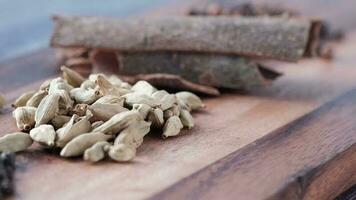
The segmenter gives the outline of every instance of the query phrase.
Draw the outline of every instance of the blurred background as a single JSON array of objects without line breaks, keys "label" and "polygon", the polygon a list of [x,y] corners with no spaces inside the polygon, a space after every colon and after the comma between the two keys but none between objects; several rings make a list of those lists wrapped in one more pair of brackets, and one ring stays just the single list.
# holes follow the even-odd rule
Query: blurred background
[{"label": "blurred background", "polygon": [[107,0],[103,1],[97,0],[78,0],[74,1],[68,0],[38,0],[34,1],[22,0],[0,0],[0,61],[28,53],[34,50],[48,46],[49,37],[52,30],[52,23],[50,17],[54,14],[92,15],[122,17],[133,15],[161,6],[172,3],[178,0],[141,0],[137,1],[129,0]]}]

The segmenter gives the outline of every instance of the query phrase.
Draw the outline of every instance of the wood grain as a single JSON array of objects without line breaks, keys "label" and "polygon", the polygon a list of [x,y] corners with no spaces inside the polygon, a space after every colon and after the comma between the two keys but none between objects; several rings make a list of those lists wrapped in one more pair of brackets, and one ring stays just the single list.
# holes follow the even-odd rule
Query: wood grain
[{"label": "wood grain", "polygon": [[[356,39],[355,35],[351,35],[346,41],[336,48],[337,54],[334,62],[327,62],[320,60],[305,60],[297,64],[280,65],[275,67],[286,74],[267,88],[256,90],[248,94],[226,93],[218,98],[208,98],[204,100],[208,107],[206,111],[195,114],[197,127],[179,137],[170,139],[164,141],[153,134],[145,139],[144,145],[139,149],[138,156],[133,163],[125,164],[117,164],[109,161],[94,165],[84,162],[80,159],[63,159],[59,157],[57,152],[42,150],[38,146],[34,146],[30,151],[20,154],[17,158],[19,169],[16,175],[16,199],[39,199],[43,198],[54,199],[95,199],[99,198],[112,199],[119,197],[126,199],[140,199],[149,197],[172,185],[184,178],[251,143],[299,117],[308,113],[321,105],[356,86],[356,70],[350,66],[356,62],[352,52],[356,48],[352,44]],[[12,76],[14,80],[21,81],[18,75],[25,68],[29,66],[53,66],[53,54],[47,53],[35,59],[30,59],[34,56],[10,62],[13,69],[6,74],[0,73],[0,79]],[[42,74],[42,70],[34,70],[22,87],[7,87],[5,94],[10,99],[24,91],[37,88],[41,81],[55,74],[56,69],[52,68],[53,72]],[[7,107],[5,114],[0,116],[0,120],[3,124],[0,129],[1,134],[16,130],[14,122],[10,115],[11,109]],[[346,148],[344,140],[336,141],[340,148]]]},{"label": "wood grain", "polygon": [[[63,159],[58,156],[58,152],[44,150],[37,146],[17,156],[16,191],[14,199],[142,199],[151,197],[171,187],[200,170],[220,160],[243,152],[242,148],[259,149],[269,147],[270,155],[263,152],[256,156],[261,158],[260,164],[272,162],[277,170],[288,164],[290,171],[286,170],[267,176],[286,184],[266,192],[270,186],[267,178],[262,188],[254,188],[254,192],[260,195],[264,192],[271,197],[281,198],[285,195],[304,194],[305,199],[324,198],[331,198],[354,182],[354,168],[355,144],[345,138],[350,132],[339,132],[339,126],[348,128],[353,127],[351,118],[347,118],[346,106],[351,103],[336,104],[342,110],[333,110],[336,116],[341,116],[344,120],[340,122],[326,111],[319,117],[314,114],[298,122],[300,126],[285,125],[314,110],[328,101],[355,87],[356,86],[355,51],[356,34],[350,34],[345,41],[337,46],[335,59],[331,62],[315,59],[302,61],[296,64],[274,63],[274,68],[286,74],[268,87],[243,94],[236,92],[226,92],[219,98],[203,99],[208,107],[205,112],[195,113],[197,127],[181,136],[164,141],[153,134],[146,138],[144,144],[139,150],[137,159],[132,163],[119,164],[108,161],[94,166],[79,159]],[[37,88],[43,80],[57,75],[56,61],[51,51],[44,50],[0,65],[0,91],[4,93],[9,102],[24,91]],[[0,118],[0,135],[16,130],[8,104]],[[312,184],[301,187],[299,182],[294,182],[295,186],[291,185],[293,180],[283,179],[303,168],[300,156],[304,162],[309,161],[301,175],[309,175],[305,180]],[[238,183],[234,187],[226,185],[227,197],[232,196],[235,190],[247,188],[237,181],[225,176],[227,182]],[[279,139],[272,142],[268,140],[259,147],[253,144],[264,136]],[[253,177],[245,182],[258,184],[253,179],[259,179],[267,170],[249,175]],[[339,125],[333,128],[326,128],[308,121],[327,123],[331,126],[334,122]],[[308,152],[304,156],[300,154],[287,156],[285,154],[297,150]],[[300,130],[311,131],[315,134],[319,133],[318,138],[314,138]],[[285,151],[277,151],[270,147],[282,148],[276,144],[284,144]],[[245,170],[238,169],[232,173],[250,173],[249,168]],[[285,132],[275,131],[283,126],[291,128]],[[294,188],[304,188],[304,193],[297,193]],[[255,159],[250,159],[246,164],[256,162]],[[307,146],[309,140],[317,142]],[[284,193],[277,189],[289,189]],[[298,131],[298,134],[285,134]],[[275,157],[274,153],[284,157]],[[265,157],[274,159],[265,161]],[[216,173],[223,173],[223,169]],[[301,141],[297,144],[294,140]]]},{"label": "wood grain", "polygon": [[340,192],[352,186],[356,181],[356,129],[356,125],[352,119],[356,119],[356,89],[347,94],[323,106],[317,110],[273,132],[240,150],[233,153],[170,187],[164,191],[152,197],[151,199],[236,199],[237,196],[242,199],[332,199]]}]

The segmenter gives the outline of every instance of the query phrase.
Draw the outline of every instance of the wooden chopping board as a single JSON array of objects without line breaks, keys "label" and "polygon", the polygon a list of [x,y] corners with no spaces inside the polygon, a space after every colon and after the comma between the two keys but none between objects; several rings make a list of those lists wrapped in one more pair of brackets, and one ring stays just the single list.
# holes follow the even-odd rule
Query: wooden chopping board
[{"label": "wooden chopping board", "polygon": [[[15,199],[180,199],[267,199],[271,198],[282,199],[330,199],[356,183],[356,104],[356,58],[354,54],[356,50],[356,34],[350,32],[344,41],[335,48],[335,59],[330,62],[318,59],[304,60],[296,64],[276,64],[275,68],[285,74],[270,86],[246,94],[234,93],[224,93],[221,97],[203,99],[207,107],[206,111],[194,114],[197,126],[190,131],[186,131],[179,137],[163,140],[153,134],[145,138],[145,142],[139,150],[137,158],[131,163],[121,164],[106,161],[93,165],[78,159],[63,159],[57,156],[58,152],[44,151],[38,145],[17,156],[16,189]],[[2,63],[0,67],[0,89],[10,102],[25,91],[34,90],[45,80],[58,75],[57,64],[52,50],[45,49],[26,56]],[[0,118],[1,125],[0,130],[1,135],[17,130],[14,121],[11,117],[11,109],[8,104]]]}]

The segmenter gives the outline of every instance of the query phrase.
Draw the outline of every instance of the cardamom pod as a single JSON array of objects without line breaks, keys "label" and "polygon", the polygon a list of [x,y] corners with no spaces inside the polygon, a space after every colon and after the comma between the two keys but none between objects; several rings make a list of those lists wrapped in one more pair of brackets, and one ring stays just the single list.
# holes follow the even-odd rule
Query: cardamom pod
[{"label": "cardamom pod", "polygon": [[78,136],[85,133],[89,132],[91,129],[91,125],[87,116],[81,117],[78,116],[74,114],[68,123],[66,124],[61,128],[56,131],[57,135],[57,137],[56,146],[60,147],[64,147],[69,141]]},{"label": "cardamom pod", "polygon": [[137,93],[144,94],[148,95],[149,96],[153,94],[153,93],[157,91],[157,89],[151,85],[151,84],[146,81],[139,81],[137,82],[132,86],[131,90]]},{"label": "cardamom pod", "polygon": [[155,100],[161,104],[161,109],[164,111],[172,107],[173,105],[173,104],[177,103],[177,100],[175,95],[171,94],[164,90],[158,90],[151,95]]},{"label": "cardamom pod", "polygon": [[135,148],[137,148],[141,145],[143,141],[143,137],[148,133],[149,133],[151,124],[150,122],[146,122],[146,121],[141,120],[132,124],[128,127],[121,131],[119,135],[116,138],[114,142],[114,146],[115,145],[122,143],[126,144]]},{"label": "cardamom pod", "polygon": [[104,96],[106,95],[110,95],[121,96],[129,92],[127,89],[121,88],[114,85],[108,80],[107,80],[105,76],[99,75],[96,78],[95,83],[99,86],[100,90],[103,94]]},{"label": "cardamom pod", "polygon": [[106,153],[109,149],[110,144],[106,141],[101,141],[96,143],[89,148],[85,150],[83,158],[88,161],[93,162],[97,162],[105,158]]},{"label": "cardamom pod", "polygon": [[119,113],[126,111],[128,111],[128,109],[123,107],[119,105],[113,104],[108,104],[96,103],[90,106],[89,107],[89,108],[93,115],[94,120],[104,121],[104,122],[108,120],[113,116]]},{"label": "cardamom pod", "polygon": [[181,104],[182,108],[186,109],[189,111],[204,108],[205,106],[201,100],[198,96],[190,92],[184,91],[183,91],[175,94],[177,98],[179,103]]},{"label": "cardamom pod", "polygon": [[91,129],[93,130],[98,127],[102,125],[104,122],[105,121],[96,121],[91,124]]},{"label": "cardamom pod", "polygon": [[56,114],[54,118],[51,120],[51,124],[53,125],[55,129],[58,129],[62,127],[68,122],[69,122],[71,118],[70,116],[62,115],[58,115]]},{"label": "cardamom pod", "polygon": [[76,137],[65,145],[63,149],[61,150],[60,155],[63,157],[68,157],[79,156],[83,154],[85,150],[89,148],[96,143],[101,141],[105,141],[109,140],[112,136],[111,135],[107,135],[103,133],[99,132],[89,132],[91,133],[86,133],[78,136]]},{"label": "cardamom pod", "polygon": [[69,84],[63,79],[59,77],[60,78],[56,78],[52,80],[51,79],[50,85],[48,91],[49,94],[53,94],[52,90],[58,90],[62,89],[68,92],[70,92],[74,87]]},{"label": "cardamom pod", "polygon": [[75,114],[79,116],[83,116],[86,115],[87,110],[89,106],[88,104],[77,104],[72,111],[72,114]]},{"label": "cardamom pod", "polygon": [[100,91],[95,89],[90,89],[92,88],[86,89],[88,90],[81,88],[75,88],[70,91],[70,96],[75,99],[76,103],[80,103],[91,104],[101,97],[102,97],[102,95]]},{"label": "cardamom pod", "polygon": [[179,116],[180,114],[180,106],[177,105],[179,104],[172,104],[174,105],[170,108],[164,111],[164,119],[166,120],[171,117],[174,116]]},{"label": "cardamom pod", "polygon": [[35,128],[30,131],[30,136],[32,139],[32,140],[37,142],[43,145],[50,146],[54,146],[55,143],[56,133],[52,125],[44,124],[41,125]]},{"label": "cardamom pod", "polygon": [[131,90],[132,86],[128,83],[126,82],[124,82],[119,86],[124,89]]},{"label": "cardamom pod", "polygon": [[57,94],[50,94],[43,98],[43,99],[40,103],[36,111],[35,116],[36,127],[42,124],[45,124],[52,120],[55,116],[59,108],[59,106],[58,104],[60,96]]},{"label": "cardamom pod", "polygon": [[133,92],[123,95],[123,96],[125,99],[125,105],[126,105],[132,108],[133,104],[146,104],[150,106],[151,107],[156,107],[160,106],[159,102],[158,102],[150,96],[149,96],[145,94]]},{"label": "cardamom pod", "polygon": [[157,90],[159,91],[155,91],[154,94],[153,92],[151,96],[155,99],[158,100],[162,99],[165,95],[169,95],[169,93],[167,91],[163,90]]},{"label": "cardamom pod", "polygon": [[73,70],[68,68],[64,66],[60,66],[62,67],[60,68],[63,74],[62,75],[65,80],[71,85],[75,87],[78,87],[84,82],[85,78],[78,73]]},{"label": "cardamom pod", "polygon": [[161,106],[160,108],[164,111],[172,107],[173,107],[173,106],[177,101],[176,96],[172,94],[170,94],[163,96],[159,101]]},{"label": "cardamom pod", "polygon": [[128,145],[120,143],[120,144],[115,145],[110,147],[110,149],[108,153],[109,157],[114,160],[120,162],[125,162],[133,160],[136,154],[136,149]]},{"label": "cardamom pod", "polygon": [[48,92],[44,90],[41,90],[33,94],[33,96],[26,102],[26,106],[37,107],[38,107],[38,106],[44,97],[47,96]]},{"label": "cardamom pod", "polygon": [[100,98],[95,102],[94,101],[93,105],[98,104],[113,104],[121,106],[125,105],[124,104],[125,99],[123,97],[119,97],[114,95],[106,95]]},{"label": "cardamom pod", "polygon": [[123,82],[119,77],[115,75],[111,75],[108,79],[109,82],[113,85],[117,87],[121,87],[121,85]]},{"label": "cardamom pod", "polygon": [[59,95],[60,97],[58,104],[59,104],[59,109],[61,110],[65,110],[61,113],[63,114],[67,114],[72,109],[74,102],[71,98],[69,94],[66,90],[60,89],[56,90],[52,90],[50,94],[54,94],[54,93]]},{"label": "cardamom pod", "polygon": [[29,134],[21,132],[16,132],[14,133],[8,134],[0,138],[0,152],[17,152],[22,151],[26,149],[31,146],[33,142]]},{"label": "cardamom pod", "polygon": [[45,81],[40,85],[39,90],[43,91],[47,91],[48,93],[50,85],[50,84],[52,80],[50,79],[49,79]]},{"label": "cardamom pod", "polygon": [[96,87],[96,86],[95,82],[94,82],[90,80],[85,80],[80,86],[80,88],[86,89],[86,90],[90,88],[93,89],[97,88]]},{"label": "cardamom pod", "polygon": [[[34,91],[29,91],[31,92],[27,92],[23,94],[15,100],[15,101],[12,105],[12,107],[16,108],[19,107],[25,106],[27,102],[35,93]],[[3,97],[0,97],[0,102],[4,102],[2,103],[5,104],[5,102],[1,100],[5,100],[4,99]]]},{"label": "cardamom pod", "polygon": [[149,105],[145,104],[133,104],[133,110],[135,110],[139,112],[143,120],[147,118],[148,113],[153,110]]},{"label": "cardamom pod", "polygon": [[12,116],[15,118],[17,126],[20,130],[25,131],[29,131],[35,124],[35,117],[36,109],[35,107],[31,107],[25,106],[23,107],[19,107],[15,109],[12,113]]},{"label": "cardamom pod", "polygon": [[113,135],[118,133],[122,130],[130,125],[136,121],[141,119],[141,118],[140,114],[136,111],[131,111],[133,110],[129,111],[126,111],[119,113],[115,115],[107,121],[100,126],[94,129],[93,132],[101,132],[107,134],[111,134]]},{"label": "cardamom pod", "polygon": [[171,136],[174,136],[178,135],[183,127],[183,125],[180,120],[178,116],[172,116],[166,121],[163,128],[163,132],[162,136],[164,139]]},{"label": "cardamom pod", "polygon": [[148,121],[152,122],[153,127],[159,128],[163,126],[164,123],[163,112],[160,108],[156,108],[154,109],[148,113],[147,120]]},{"label": "cardamom pod", "polygon": [[192,116],[189,111],[188,111],[184,109],[183,108],[180,112],[180,113],[179,117],[184,127],[188,127],[186,128],[190,129],[194,127],[194,120]]}]

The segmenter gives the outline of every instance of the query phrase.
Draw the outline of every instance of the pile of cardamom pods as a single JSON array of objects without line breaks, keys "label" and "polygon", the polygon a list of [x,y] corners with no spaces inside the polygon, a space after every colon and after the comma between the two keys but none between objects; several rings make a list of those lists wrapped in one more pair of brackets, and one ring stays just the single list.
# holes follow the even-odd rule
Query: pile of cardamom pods
[{"label": "pile of cardamom pods", "polygon": [[132,85],[124,82],[114,75],[109,77],[102,74],[92,74],[86,79],[76,72],[62,65],[62,77],[45,81],[36,92],[28,92],[20,96],[12,105],[15,109],[13,113],[17,126],[21,131],[3,136],[0,140],[0,152],[15,152],[22,151],[31,146],[34,141],[49,148],[60,148],[60,156],[67,157],[83,156],[85,160],[96,162],[108,157],[116,161],[130,161],[135,157],[137,148],[143,143],[144,136],[150,132],[151,128],[162,130],[162,138],[178,135],[184,127],[191,129],[194,125],[194,121],[190,111],[205,107],[200,98],[192,93],[184,91],[172,94],[164,90],[158,90],[146,81],[139,81]]}]

